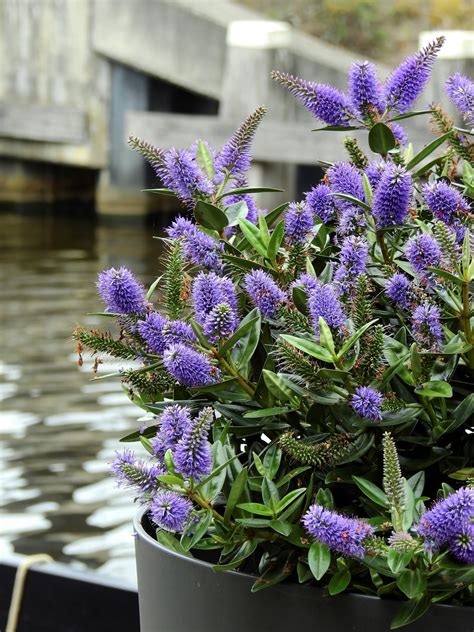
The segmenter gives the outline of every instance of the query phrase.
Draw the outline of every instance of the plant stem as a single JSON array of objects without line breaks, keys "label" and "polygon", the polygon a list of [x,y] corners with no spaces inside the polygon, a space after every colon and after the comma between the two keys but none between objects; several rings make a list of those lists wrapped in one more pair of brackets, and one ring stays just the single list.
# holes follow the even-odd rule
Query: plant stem
[{"label": "plant stem", "polygon": [[376,234],[377,242],[381,250],[385,264],[390,266],[391,262],[391,259],[389,255],[383,232],[377,229]]},{"label": "plant stem", "polygon": [[238,371],[232,363],[227,361],[223,356],[216,352],[216,356],[219,361],[229,374],[236,378],[241,387],[253,398],[255,394],[255,389]]}]

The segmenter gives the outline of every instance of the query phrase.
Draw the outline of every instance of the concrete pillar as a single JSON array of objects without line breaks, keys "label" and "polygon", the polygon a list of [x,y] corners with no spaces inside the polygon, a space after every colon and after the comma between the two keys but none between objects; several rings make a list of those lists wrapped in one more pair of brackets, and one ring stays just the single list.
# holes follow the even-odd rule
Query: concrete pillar
[{"label": "concrete pillar", "polygon": [[[285,116],[281,99],[271,98],[276,87],[270,76],[271,70],[281,67],[287,58],[291,35],[291,28],[287,23],[264,20],[240,20],[229,23],[227,34],[227,47],[222,96],[219,112],[220,117],[227,121],[235,121],[236,126],[251,112],[260,105],[266,105],[269,111],[266,116],[273,121],[283,121]],[[249,176],[250,185],[276,187],[285,189],[285,194],[258,194],[257,203],[263,208],[272,208],[283,201],[293,198],[296,182],[296,166],[286,164],[261,162],[253,164]],[[265,118],[261,125],[265,126]]]},{"label": "concrete pillar", "polygon": [[447,95],[444,87],[447,79],[457,72],[471,77],[474,73],[474,31],[455,31],[424,31],[419,34],[419,47],[423,48],[437,37],[443,35],[447,38],[440,51],[432,72],[432,77],[423,96],[424,103],[439,103],[457,123],[463,123],[457,109]]}]

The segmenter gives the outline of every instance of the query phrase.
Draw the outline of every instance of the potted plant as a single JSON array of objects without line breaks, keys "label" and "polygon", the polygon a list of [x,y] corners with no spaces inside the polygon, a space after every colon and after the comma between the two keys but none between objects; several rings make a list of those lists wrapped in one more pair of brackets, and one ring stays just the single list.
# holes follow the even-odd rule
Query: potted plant
[{"label": "potted plant", "polygon": [[[470,199],[473,193],[473,153],[468,131],[455,127],[438,105],[415,113],[410,109],[424,88],[443,38],[403,62],[381,86],[373,64],[357,62],[350,67],[348,94],[278,72],[272,75],[333,131],[367,130],[370,159],[353,138],[344,140],[349,160],[328,165],[324,178],[303,199],[266,212],[257,209],[253,194],[267,190],[247,187],[251,141],[266,110],[262,106],[247,118],[219,153],[201,139],[189,149],[164,151],[133,137],[129,143],[151,163],[165,186],[153,193],[177,196],[187,210],[173,221],[162,238],[167,257],[162,276],[146,291],[127,268],[109,269],[100,274],[97,286],[107,317],[116,316],[121,335],[78,329],[74,334],[80,348],[139,362],[139,366],[118,373],[132,401],[145,411],[147,423],[122,441],[140,443],[150,455],[143,459],[127,449],[111,465],[119,483],[135,487],[140,507],[135,523],[142,630],[283,630],[296,620],[320,630],[383,630],[411,624],[411,629],[470,631],[473,613],[474,509],[472,420],[474,353],[469,285],[474,273],[469,241]],[[417,115],[430,115],[440,134],[416,155],[398,121]],[[456,74],[447,82],[447,91],[471,124],[473,83]]]}]

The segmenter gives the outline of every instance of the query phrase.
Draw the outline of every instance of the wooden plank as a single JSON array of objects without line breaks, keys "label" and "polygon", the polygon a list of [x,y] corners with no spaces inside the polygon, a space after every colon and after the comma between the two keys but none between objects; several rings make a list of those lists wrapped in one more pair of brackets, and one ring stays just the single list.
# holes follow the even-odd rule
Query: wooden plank
[{"label": "wooden plank", "polygon": [[0,136],[10,138],[57,143],[79,144],[87,140],[86,116],[84,112],[78,109],[64,106],[42,105],[18,103],[0,103]]}]

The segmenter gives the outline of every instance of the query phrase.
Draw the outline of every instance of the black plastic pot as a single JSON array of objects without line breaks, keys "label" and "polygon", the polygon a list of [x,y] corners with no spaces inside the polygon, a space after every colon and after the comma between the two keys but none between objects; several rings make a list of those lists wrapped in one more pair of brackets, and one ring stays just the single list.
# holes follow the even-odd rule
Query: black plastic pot
[{"label": "black plastic pot", "polygon": [[[256,593],[251,593],[250,589],[255,580],[254,576],[233,571],[215,573],[209,563],[180,555],[163,547],[145,531],[142,522],[147,509],[142,509],[135,518],[137,567],[141,632],[272,632],[286,632],[297,629],[315,632],[384,632],[390,630],[390,622],[400,606],[398,602],[354,594],[343,594],[335,597],[323,596],[323,591],[314,587],[288,583],[280,584]],[[472,632],[474,624],[474,608],[437,605],[432,607],[424,617],[404,629],[410,632]]]}]

